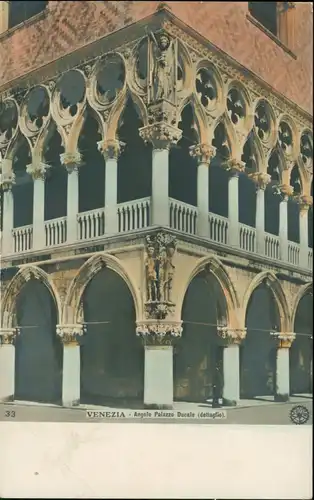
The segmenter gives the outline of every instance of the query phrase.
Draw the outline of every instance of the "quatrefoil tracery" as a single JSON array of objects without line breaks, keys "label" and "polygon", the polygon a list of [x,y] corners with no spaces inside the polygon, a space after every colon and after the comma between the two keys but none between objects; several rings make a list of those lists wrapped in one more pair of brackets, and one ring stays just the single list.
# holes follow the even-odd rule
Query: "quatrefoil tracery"
[{"label": "quatrefoil tracery", "polygon": [[216,101],[217,97],[217,88],[214,77],[211,71],[207,68],[202,68],[198,70],[195,83],[196,87],[196,91],[199,99],[204,108],[210,108],[212,104]]},{"label": "quatrefoil tracery", "polygon": [[241,95],[237,88],[231,88],[228,93],[227,98],[227,107],[230,118],[234,125],[237,125],[245,116],[245,105],[244,100]]}]

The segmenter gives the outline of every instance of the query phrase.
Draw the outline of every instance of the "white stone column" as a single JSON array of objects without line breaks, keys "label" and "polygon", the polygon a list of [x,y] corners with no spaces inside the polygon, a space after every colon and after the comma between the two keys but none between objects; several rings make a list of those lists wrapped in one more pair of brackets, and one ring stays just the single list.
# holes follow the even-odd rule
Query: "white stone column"
[{"label": "white stone column", "polygon": [[62,164],[66,167],[68,173],[67,188],[67,243],[73,243],[77,241],[78,235],[78,229],[77,218],[79,211],[79,168],[81,161],[81,154],[77,151],[74,153],[69,153],[69,152],[61,154],[61,160]]},{"label": "white stone column", "polygon": [[0,401],[5,402],[14,400],[15,384],[15,352],[14,339],[19,330],[14,328],[10,328],[6,329],[2,328],[4,329],[0,329]]},{"label": "white stone column", "polygon": [[59,335],[63,344],[63,367],[62,390],[62,404],[67,407],[78,406],[80,403],[80,346],[78,342],[78,337],[83,335],[83,325],[57,325],[57,335]]},{"label": "white stone column", "polygon": [[198,163],[197,178],[197,206],[198,210],[197,223],[197,234],[202,237],[209,237],[209,170],[210,159],[214,156],[216,151],[215,148],[206,144],[199,144],[190,148],[190,155],[195,158],[197,158]]},{"label": "white stone column", "polygon": [[12,187],[15,182],[15,175],[12,170],[12,160],[6,159],[1,161],[1,184],[3,191],[3,217],[2,240],[2,254],[7,255],[13,253],[14,250],[13,245],[13,236],[12,232],[14,225],[14,201],[13,196]]},{"label": "white stone column", "polygon": [[245,337],[246,333],[246,329],[241,329],[237,330],[226,327],[220,327],[217,331],[219,336],[223,341],[223,406],[236,406],[240,399],[240,361],[239,346],[241,342]]},{"label": "white stone column", "polygon": [[229,223],[228,232],[228,245],[235,247],[240,247],[240,237],[239,214],[239,173],[244,171],[245,165],[243,162],[235,159],[231,159],[222,167],[226,168],[229,173],[228,190],[228,219]]},{"label": "white stone column", "polygon": [[274,397],[275,401],[288,401],[290,396],[290,380],[289,357],[289,350],[293,341],[295,338],[295,333],[275,333],[273,334],[278,340],[276,363],[276,392]]},{"label": "white stone column", "polygon": [[148,408],[171,409],[173,406],[173,340],[181,336],[182,330],[181,323],[171,324],[152,320],[145,323],[138,323],[136,331],[137,335],[142,337],[144,346],[144,405]]},{"label": "white stone column", "polygon": [[170,226],[169,189],[169,152],[171,145],[176,143],[182,135],[182,131],[164,122],[161,122],[141,128],[139,132],[145,142],[151,142],[153,146],[152,159],[152,186],[151,209],[151,217],[150,224],[158,226]]},{"label": "white stone column", "polygon": [[288,262],[288,202],[289,196],[293,195],[293,188],[288,185],[280,185],[279,188],[281,192],[281,196],[282,196],[279,207],[279,229],[280,251],[280,256],[281,260]]},{"label": "white stone column", "polygon": [[101,152],[105,160],[105,198],[104,202],[105,210],[105,234],[114,234],[118,233],[118,209],[117,205],[118,195],[118,158],[122,150],[125,145],[117,140],[106,140],[98,142],[98,148]]},{"label": "white stone column", "polygon": [[308,231],[308,212],[313,203],[312,196],[301,196],[300,200],[299,211],[299,226],[300,248],[300,266],[304,268],[308,269],[308,254],[309,250]]},{"label": "white stone column", "polygon": [[45,176],[46,172],[50,167],[42,162],[38,161],[28,165],[26,169],[27,173],[32,174],[34,184],[33,189],[33,250],[43,249],[46,244],[45,228],[44,221],[45,199]]},{"label": "white stone column", "polygon": [[259,255],[265,255],[265,190],[267,186],[271,179],[270,175],[266,173],[257,172],[249,175],[249,176],[253,181],[256,185],[256,215],[255,219],[256,237],[256,250]]}]

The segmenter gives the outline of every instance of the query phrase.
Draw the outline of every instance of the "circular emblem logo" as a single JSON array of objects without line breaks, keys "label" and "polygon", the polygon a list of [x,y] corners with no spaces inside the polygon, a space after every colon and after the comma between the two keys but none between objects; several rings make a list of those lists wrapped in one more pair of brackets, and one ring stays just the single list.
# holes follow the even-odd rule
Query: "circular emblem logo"
[{"label": "circular emblem logo", "polygon": [[299,405],[297,405],[292,408],[290,412],[290,418],[293,423],[299,425],[305,424],[309,420],[310,414],[308,410],[305,406]]}]

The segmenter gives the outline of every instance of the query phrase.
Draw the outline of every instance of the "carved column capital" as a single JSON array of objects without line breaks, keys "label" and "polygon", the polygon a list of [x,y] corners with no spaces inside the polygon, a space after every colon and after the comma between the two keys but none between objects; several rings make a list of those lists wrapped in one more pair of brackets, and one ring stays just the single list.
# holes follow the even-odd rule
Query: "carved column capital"
[{"label": "carved column capital", "polygon": [[28,164],[26,168],[26,172],[32,176],[34,181],[35,180],[44,180],[47,172],[50,167],[50,166],[40,161],[36,162],[34,162],[30,164]]},{"label": "carved column capital", "polygon": [[287,184],[280,184],[278,187],[282,197],[282,201],[288,201],[289,197],[291,197],[292,196],[294,191],[292,186],[291,186]]},{"label": "carved column capital", "polygon": [[242,161],[235,158],[231,158],[224,163],[222,165],[223,168],[228,171],[231,176],[238,176],[240,173],[245,171],[245,163]]},{"label": "carved column capital", "polygon": [[0,344],[3,345],[8,345],[13,344],[16,337],[16,336],[20,334],[20,329],[18,328],[0,328]]},{"label": "carved column capital", "polygon": [[0,174],[0,185],[5,192],[7,191],[11,191],[12,189],[12,187],[15,183],[15,175],[13,171],[9,171],[11,172],[4,172]]},{"label": "carved column capital", "polygon": [[216,152],[216,148],[208,144],[204,143],[200,143],[200,144],[193,146],[190,147],[190,154],[193,158],[197,158],[199,164],[205,164],[209,165],[211,159],[215,156]]},{"label": "carved column capital", "polygon": [[246,328],[238,329],[236,329],[230,328],[226,326],[224,327],[218,327],[217,330],[218,336],[228,345],[240,344],[245,338],[246,336],[247,330]]},{"label": "carved column capital", "polygon": [[248,176],[255,184],[257,189],[265,190],[268,184],[269,184],[271,180],[271,176],[269,174],[262,172],[253,172],[255,173],[248,174]]},{"label": "carved column capital", "polygon": [[136,335],[140,337],[143,341],[144,345],[171,345],[175,340],[180,338],[182,334],[182,321],[178,322],[166,321],[146,320],[142,322],[137,322]]},{"label": "carved column capital", "polygon": [[306,195],[302,195],[298,197],[297,200],[299,204],[300,214],[302,215],[306,215],[310,207],[313,206],[313,197],[311,196]]},{"label": "carved column capital", "polygon": [[277,332],[271,332],[270,335],[276,339],[278,348],[290,348],[296,336],[296,334],[295,333]]},{"label": "carved column capital", "polygon": [[79,151],[74,151],[76,152],[66,152],[61,154],[60,157],[61,162],[66,168],[68,172],[68,173],[72,173],[73,171],[78,170],[79,166],[80,166],[82,157]]},{"label": "carved column capital", "polygon": [[140,135],[144,142],[151,142],[154,149],[169,149],[172,144],[176,144],[180,139],[182,135],[182,131],[176,127],[164,121],[156,123],[143,127],[139,131]]},{"label": "carved column capital", "polygon": [[117,160],[122,151],[126,144],[122,142],[114,139],[100,141],[97,143],[98,149],[102,154],[105,160],[111,159],[115,159]]},{"label": "carved column capital", "polygon": [[83,335],[85,331],[85,328],[83,324],[67,324],[65,325],[57,325],[56,328],[56,332],[59,337],[64,345],[78,345],[78,337],[84,336]]}]

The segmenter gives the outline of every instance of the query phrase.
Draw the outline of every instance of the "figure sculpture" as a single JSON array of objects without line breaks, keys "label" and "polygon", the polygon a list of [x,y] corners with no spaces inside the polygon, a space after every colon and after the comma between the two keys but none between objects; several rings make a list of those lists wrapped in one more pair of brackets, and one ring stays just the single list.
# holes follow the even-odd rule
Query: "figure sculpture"
[{"label": "figure sculpture", "polygon": [[172,95],[174,85],[173,76],[173,66],[174,62],[173,57],[173,43],[166,34],[160,34],[158,42],[152,32],[151,37],[154,43],[155,51],[154,64],[152,73],[153,81],[152,83],[153,87],[153,99],[155,100],[170,99]]}]

